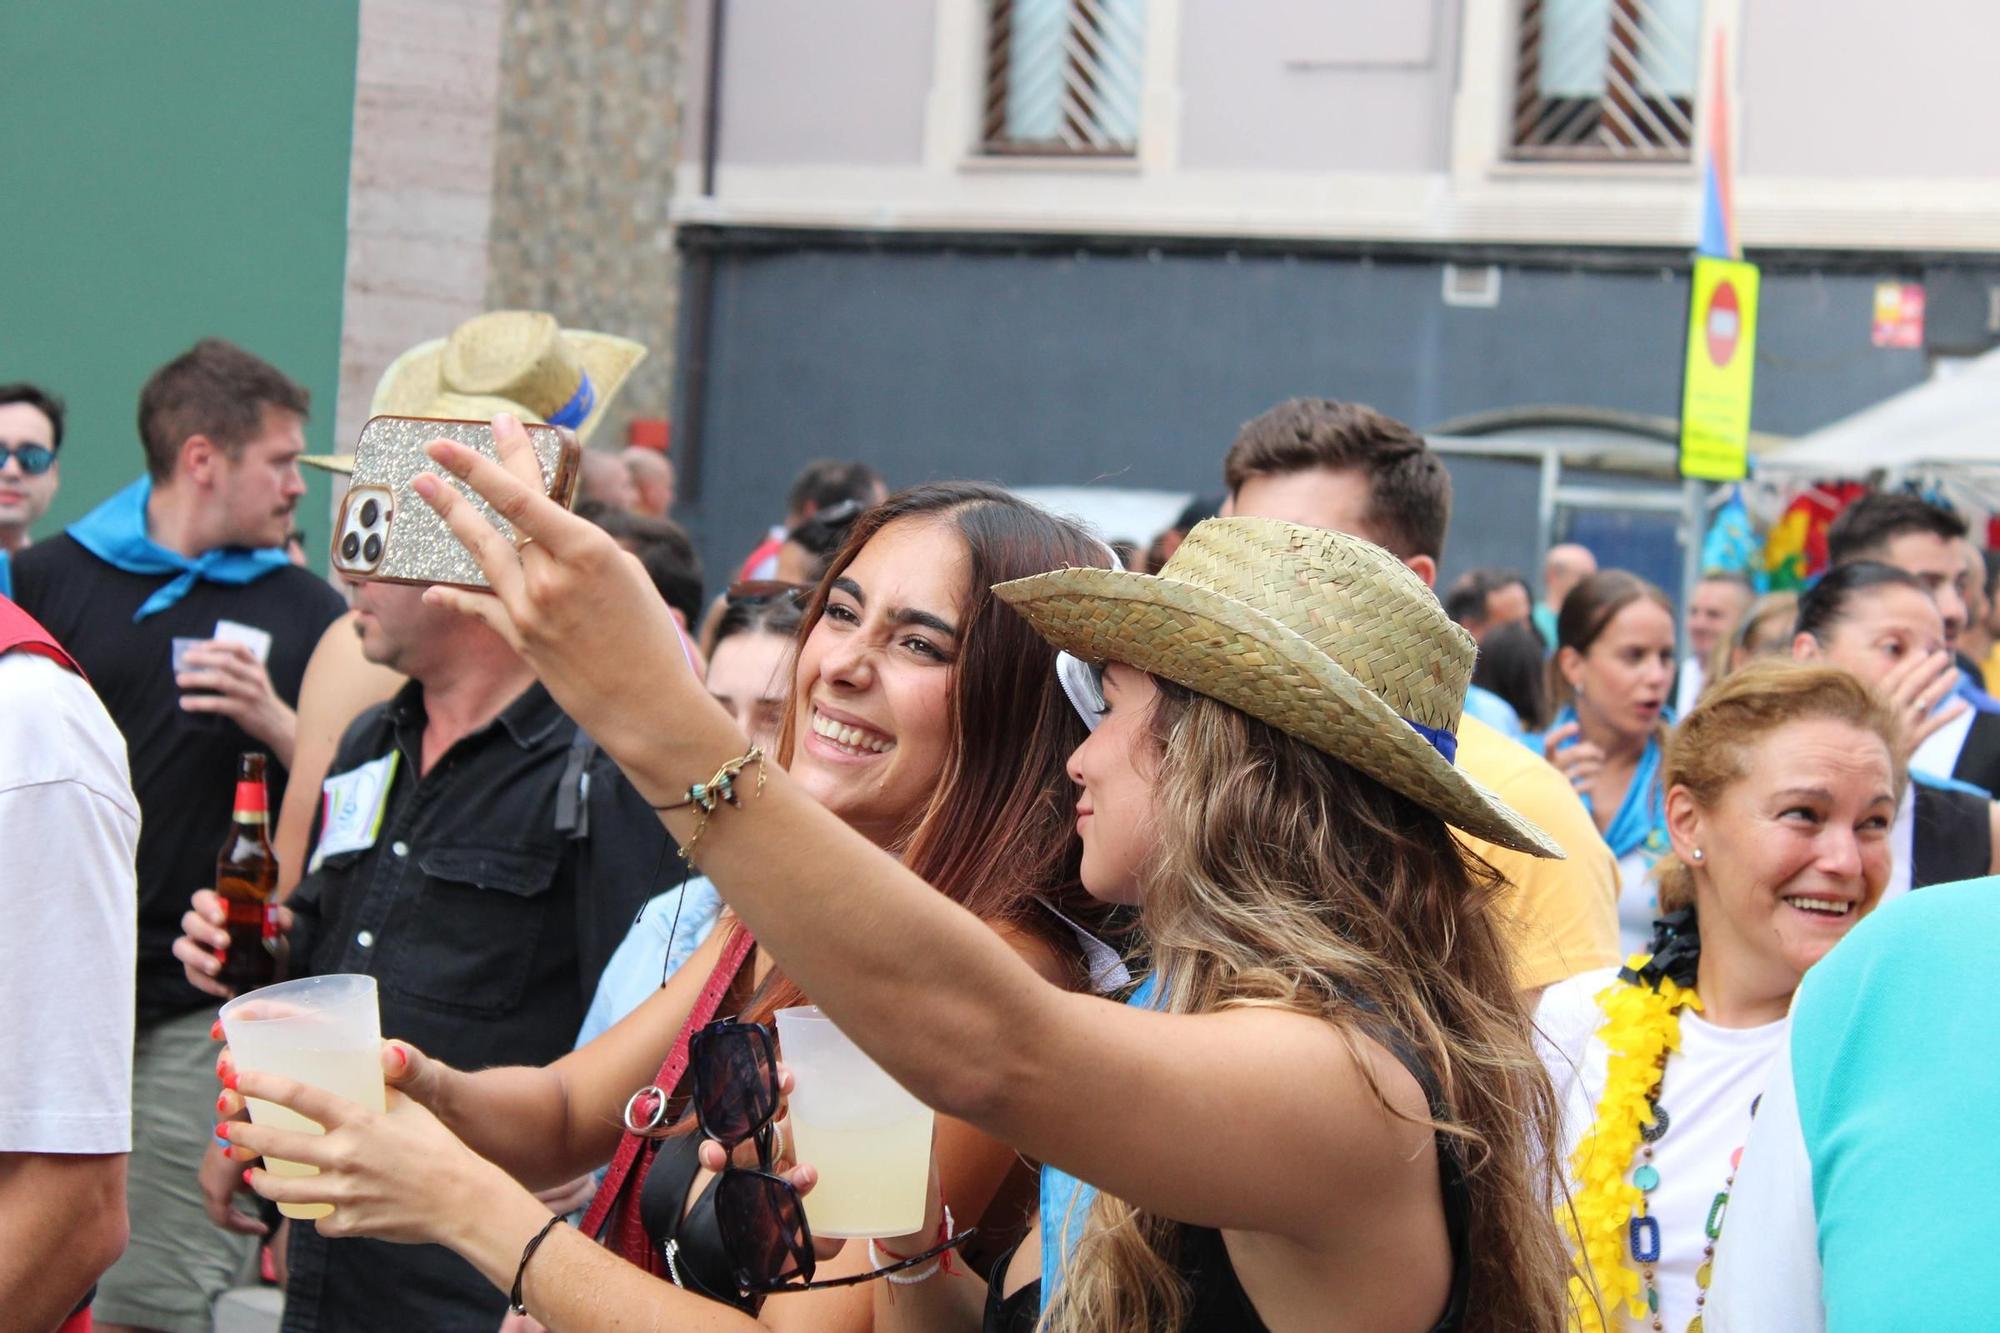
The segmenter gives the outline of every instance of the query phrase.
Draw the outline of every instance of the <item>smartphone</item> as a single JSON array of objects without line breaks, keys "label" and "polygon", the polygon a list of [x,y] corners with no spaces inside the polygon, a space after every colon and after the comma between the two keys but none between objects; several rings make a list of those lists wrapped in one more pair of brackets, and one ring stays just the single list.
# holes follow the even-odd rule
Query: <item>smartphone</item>
[{"label": "smartphone", "polygon": [[[410,485],[416,476],[429,472],[453,486],[506,536],[513,529],[477,495],[431,460],[424,446],[435,439],[447,439],[498,460],[490,425],[478,422],[377,415],[366,423],[357,442],[349,484],[334,525],[331,566],[335,573],[353,579],[421,585],[444,584],[483,589],[488,584],[472,555]],[[523,423],[539,460],[547,493],[566,508],[573,506],[581,472],[581,447],[571,432],[547,425]]]}]

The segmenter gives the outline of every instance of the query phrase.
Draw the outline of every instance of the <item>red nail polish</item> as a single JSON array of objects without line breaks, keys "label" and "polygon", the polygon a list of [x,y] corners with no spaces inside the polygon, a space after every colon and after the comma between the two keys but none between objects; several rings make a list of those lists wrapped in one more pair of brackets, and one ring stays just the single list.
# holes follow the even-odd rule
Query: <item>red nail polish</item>
[{"label": "red nail polish", "polygon": [[253,1168],[246,1168],[242,1173],[242,1177],[243,1183],[247,1186],[251,1185],[252,1179]]},{"label": "red nail polish", "polygon": [[397,1061],[399,1072],[407,1072],[409,1065],[408,1053],[400,1046],[395,1046],[391,1049]]},{"label": "red nail polish", "polygon": [[238,1082],[236,1072],[232,1068],[225,1071],[222,1076],[222,1083],[225,1088],[232,1091],[237,1090]]},{"label": "red nail polish", "polygon": [[225,1140],[229,1138],[233,1122],[224,1121],[217,1124],[215,1131],[216,1136]]},{"label": "red nail polish", "polygon": [[226,1094],[218,1095],[216,1107],[218,1116],[228,1115],[228,1099]]},{"label": "red nail polish", "polygon": [[210,1036],[212,1040],[222,1040],[224,1036],[223,1028],[218,1018],[212,1025],[210,1032]]}]

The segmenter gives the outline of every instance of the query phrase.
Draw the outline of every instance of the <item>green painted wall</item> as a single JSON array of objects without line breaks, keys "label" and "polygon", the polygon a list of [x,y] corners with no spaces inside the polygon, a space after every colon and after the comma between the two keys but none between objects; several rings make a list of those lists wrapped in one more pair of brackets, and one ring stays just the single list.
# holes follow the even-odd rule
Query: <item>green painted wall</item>
[{"label": "green painted wall", "polygon": [[[0,201],[0,382],[27,378],[62,394],[70,407],[60,494],[39,532],[54,532],[142,472],[135,422],[137,393],[152,370],[206,334],[228,337],[277,365],[311,389],[313,408],[307,439],[314,452],[329,452],[338,376],[359,0],[62,0],[58,3],[0,3],[0,152],[5,184]],[[316,476],[299,512],[321,562],[326,548],[327,481]]]}]

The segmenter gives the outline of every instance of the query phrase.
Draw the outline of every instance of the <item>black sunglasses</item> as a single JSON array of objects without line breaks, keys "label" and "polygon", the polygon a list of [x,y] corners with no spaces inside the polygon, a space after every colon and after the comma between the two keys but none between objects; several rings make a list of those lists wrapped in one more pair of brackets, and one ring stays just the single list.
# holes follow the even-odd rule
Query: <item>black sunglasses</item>
[{"label": "black sunglasses", "polygon": [[709,1024],[694,1035],[690,1051],[695,1113],[702,1132],[729,1152],[745,1141],[755,1141],[759,1168],[727,1167],[717,1180],[714,1205],[718,1226],[738,1289],[749,1294],[809,1290],[856,1285],[927,1262],[970,1239],[976,1232],[970,1228],[915,1256],[867,1273],[815,1282],[814,1244],[798,1189],[773,1170],[772,1127],[780,1104],[775,1040],[768,1026],[723,1020]]},{"label": "black sunglasses", "polygon": [[55,461],[56,453],[52,448],[38,443],[30,442],[11,444],[0,442],[0,467],[4,467],[9,458],[14,459],[25,474],[32,476],[45,474]]},{"label": "black sunglasses", "polygon": [[799,604],[811,589],[806,585],[780,580],[752,580],[730,584],[725,593],[727,603],[734,605],[757,605],[781,600]]}]

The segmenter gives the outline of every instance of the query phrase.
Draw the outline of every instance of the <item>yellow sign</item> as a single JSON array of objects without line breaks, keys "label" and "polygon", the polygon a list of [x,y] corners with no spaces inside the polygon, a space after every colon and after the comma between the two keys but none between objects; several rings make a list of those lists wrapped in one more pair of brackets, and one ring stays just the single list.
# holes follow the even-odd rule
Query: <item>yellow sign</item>
[{"label": "yellow sign", "polygon": [[1699,256],[1694,265],[1685,362],[1680,445],[1680,472],[1684,477],[1715,481],[1737,481],[1747,476],[1760,271],[1750,263]]}]

